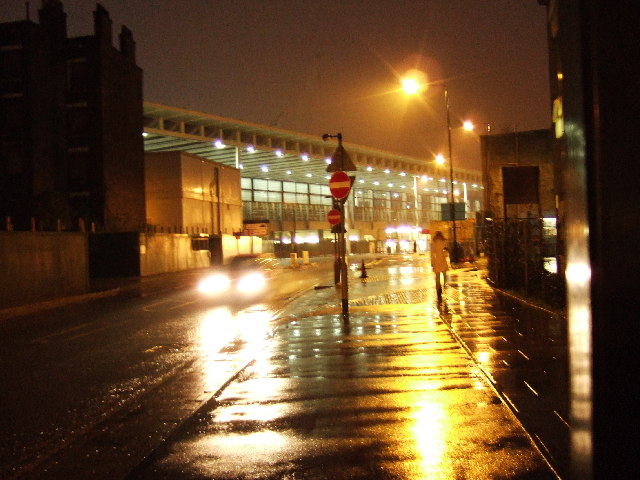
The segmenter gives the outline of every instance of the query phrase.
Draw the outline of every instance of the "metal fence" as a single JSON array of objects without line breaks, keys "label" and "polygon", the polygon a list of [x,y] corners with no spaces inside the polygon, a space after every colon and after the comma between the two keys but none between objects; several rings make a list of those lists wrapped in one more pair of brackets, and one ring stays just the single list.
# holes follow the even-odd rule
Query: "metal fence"
[{"label": "metal fence", "polygon": [[483,249],[488,259],[488,280],[498,288],[517,293],[533,300],[540,300],[545,304],[554,308],[563,308],[566,303],[564,283],[562,275],[544,266],[555,261],[556,253],[556,237],[545,233],[542,218],[531,218],[527,219],[494,219],[479,226]]},{"label": "metal fence", "polygon": [[[243,212],[244,218],[265,218],[274,222],[281,221],[326,221],[327,214],[331,207],[326,205],[245,201],[243,201]],[[418,211],[417,217],[415,210],[401,207],[396,208],[382,206],[376,207],[356,206],[351,208],[350,213],[354,221],[381,222],[416,224],[428,225],[430,221],[439,218],[439,211]]]}]

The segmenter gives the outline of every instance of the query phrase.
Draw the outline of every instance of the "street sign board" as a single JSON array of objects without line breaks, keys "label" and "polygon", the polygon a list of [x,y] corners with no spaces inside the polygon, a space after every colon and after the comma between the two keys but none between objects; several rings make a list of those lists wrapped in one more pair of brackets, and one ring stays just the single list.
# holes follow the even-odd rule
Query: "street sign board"
[{"label": "street sign board", "polygon": [[[465,202],[456,202],[454,205],[454,210],[455,220],[465,220]],[[442,203],[441,206],[441,221],[451,221],[451,203]]]},{"label": "street sign board", "polygon": [[338,209],[333,209],[328,212],[327,217],[328,220],[331,225],[336,225],[340,222],[341,218],[341,213]]},{"label": "street sign board", "polygon": [[351,180],[349,176],[346,172],[342,171],[337,171],[332,174],[329,184],[330,191],[333,197],[340,200],[346,198],[349,194],[351,187]]},{"label": "street sign board", "polygon": [[328,166],[326,170],[327,172],[346,171],[356,171],[356,168],[351,159],[349,155],[341,144],[339,144],[331,158],[331,162]]},{"label": "street sign board", "polygon": [[252,236],[267,236],[269,233],[269,222],[244,221],[243,224],[244,230],[242,234]]}]

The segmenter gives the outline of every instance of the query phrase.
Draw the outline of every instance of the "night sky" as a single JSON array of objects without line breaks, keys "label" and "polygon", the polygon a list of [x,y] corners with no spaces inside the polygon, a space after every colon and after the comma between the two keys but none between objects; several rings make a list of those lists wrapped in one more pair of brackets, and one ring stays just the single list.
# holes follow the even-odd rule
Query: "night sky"
[{"label": "night sky", "polygon": [[[446,153],[446,119],[442,86],[433,85],[421,97],[408,97],[399,90],[399,79],[410,67],[425,70],[431,82],[447,84],[450,94],[454,158],[459,166],[480,168],[478,135],[490,124],[492,133],[543,128],[550,126],[548,64],[545,9],[533,0],[101,0],[113,20],[115,42],[123,24],[132,30],[137,46],[137,61],[144,71],[144,96],[146,100],[315,135],[342,132],[345,141],[432,160],[434,153]],[[96,2],[87,0],[63,0],[70,36],[93,34],[92,17]],[[1,0],[0,22],[26,19],[25,0]],[[479,127],[471,134],[455,128],[462,120],[471,119]],[[41,0],[32,0],[31,19],[36,20]]]}]

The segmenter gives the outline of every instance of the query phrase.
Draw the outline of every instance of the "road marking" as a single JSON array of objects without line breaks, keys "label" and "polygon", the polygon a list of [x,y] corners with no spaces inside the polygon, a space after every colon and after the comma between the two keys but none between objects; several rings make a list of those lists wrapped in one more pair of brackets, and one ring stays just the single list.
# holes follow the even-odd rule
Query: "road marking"
[{"label": "road marking", "polygon": [[534,389],[533,388],[530,384],[525,381],[522,382],[537,396],[539,396],[538,392]]},{"label": "road marking", "polygon": [[143,307],[143,311],[152,311],[152,309],[160,305],[162,305],[170,302],[170,300],[163,300],[158,302],[152,303]]},{"label": "road marking", "polygon": [[187,306],[191,305],[192,304],[196,303],[201,300],[200,299],[194,300],[187,302],[186,302],[167,308],[168,311],[173,310]]},{"label": "road marking", "polygon": [[507,394],[503,391],[500,392],[500,393],[509,404],[513,410],[517,413],[521,413],[520,412],[513,402],[511,400]]},{"label": "road marking", "polygon": [[570,428],[570,426],[568,422],[555,410],[553,410],[553,412],[567,428]]},{"label": "road marking", "polygon": [[58,332],[36,338],[31,341],[31,343],[47,343],[51,339],[57,337],[62,336],[67,334],[87,327],[91,325],[90,323],[85,323],[78,325],[62,330]]}]

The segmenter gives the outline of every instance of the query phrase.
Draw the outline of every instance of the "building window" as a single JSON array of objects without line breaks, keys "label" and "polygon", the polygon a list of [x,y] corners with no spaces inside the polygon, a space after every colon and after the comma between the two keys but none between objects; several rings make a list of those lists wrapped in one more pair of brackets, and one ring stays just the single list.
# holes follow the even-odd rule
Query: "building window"
[{"label": "building window", "polygon": [[259,191],[264,191],[268,190],[268,182],[267,180],[257,179],[253,179],[253,189],[256,191],[261,190]]},{"label": "building window", "polygon": [[268,192],[259,190],[254,190],[254,201],[259,202],[267,202],[268,200]]},{"label": "building window", "polygon": [[21,80],[24,76],[23,58],[22,45],[12,45],[10,46],[6,46],[0,47],[0,64],[2,65],[1,76],[2,80],[6,81],[11,80]]},{"label": "building window", "polygon": [[89,110],[86,104],[79,104],[75,105],[70,105],[67,111],[68,131],[70,138],[78,139],[86,137],[90,123]]},{"label": "building window", "polygon": [[0,123],[4,134],[11,136],[19,135],[23,134],[26,124],[26,112],[24,99],[22,95],[6,95],[1,98],[2,107],[0,110],[1,114],[0,119]]},{"label": "building window", "polygon": [[1,151],[2,162],[0,162],[0,175],[3,177],[18,177],[24,173],[24,157],[23,144],[19,142],[4,142],[2,145],[2,153]]},{"label": "building window", "polygon": [[79,59],[72,59],[67,62],[67,83],[68,91],[72,94],[76,94],[80,96],[86,95],[88,82],[87,75],[87,63],[85,58],[81,58]]},{"label": "building window", "polygon": [[269,191],[267,197],[269,202],[278,203],[282,203],[282,193],[278,191],[279,192]]},{"label": "building window", "polygon": [[309,186],[309,190],[311,194],[326,195],[330,195],[330,190],[328,186],[329,185],[320,185],[310,184]]},{"label": "building window", "polygon": [[310,204],[317,205],[321,205],[332,206],[332,199],[330,196],[320,195],[310,195],[309,200],[310,198]]},{"label": "building window", "polygon": [[282,183],[281,181],[273,180],[269,180],[268,183],[268,190],[272,192],[281,192],[282,190]]},{"label": "building window", "polygon": [[68,158],[68,188],[70,192],[87,191],[89,186],[89,170],[88,166],[89,160],[88,152],[84,151],[76,151],[78,152],[69,153]]}]

